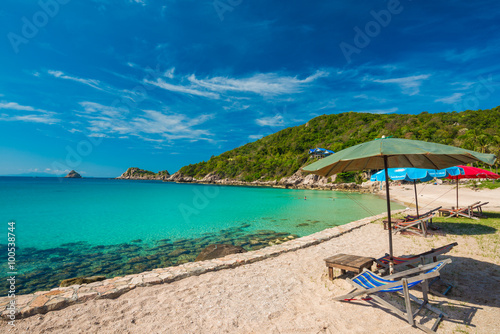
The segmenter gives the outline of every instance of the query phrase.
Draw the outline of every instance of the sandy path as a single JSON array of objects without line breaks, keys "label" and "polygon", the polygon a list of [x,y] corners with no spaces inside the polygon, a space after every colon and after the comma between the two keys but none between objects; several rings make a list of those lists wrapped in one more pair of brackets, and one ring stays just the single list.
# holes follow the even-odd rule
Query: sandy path
[{"label": "sandy path", "polygon": [[[136,289],[114,300],[95,300],[44,315],[38,315],[17,321],[15,330],[9,329],[5,322],[0,323],[0,331],[23,333],[367,333],[421,333],[403,320],[392,315],[380,308],[370,307],[368,302],[352,303],[333,302],[330,297],[348,292],[349,286],[343,279],[328,281],[324,258],[340,252],[368,256],[382,256],[387,250],[387,233],[379,223],[370,224],[324,243],[245,266],[209,273],[168,284]],[[444,321],[437,333],[452,333],[460,330],[477,333],[500,333],[500,262],[483,256],[474,237],[450,236],[434,236],[427,239],[397,235],[394,238],[395,255],[416,253],[457,240],[460,244],[449,254],[454,262],[443,270],[443,277],[455,285],[448,299],[435,298],[452,317],[451,321]],[[467,274],[463,277],[457,274],[462,270]]]}]

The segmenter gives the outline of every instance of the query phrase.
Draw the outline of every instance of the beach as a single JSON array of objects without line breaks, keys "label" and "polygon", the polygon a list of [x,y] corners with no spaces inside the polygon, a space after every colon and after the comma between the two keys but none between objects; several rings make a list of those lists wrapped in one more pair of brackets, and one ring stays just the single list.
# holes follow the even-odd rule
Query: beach
[{"label": "beach", "polygon": [[[374,307],[370,301],[336,302],[331,298],[350,292],[350,285],[341,277],[329,281],[324,258],[340,253],[372,257],[383,256],[388,250],[387,234],[380,220],[359,227],[322,243],[242,266],[190,277],[172,283],[137,288],[114,299],[98,299],[70,306],[61,310],[17,320],[15,328],[10,328],[4,320],[0,324],[1,332],[24,333],[366,333],[422,333],[402,319],[379,307]],[[500,257],[486,235],[438,233],[427,238],[396,234],[393,239],[395,255],[415,254],[456,241],[458,245],[442,257],[451,258],[453,262],[441,270],[441,278],[454,285],[446,298],[431,296],[431,301],[450,315],[450,319],[444,319],[438,329],[438,333],[500,333],[498,311],[500,304]],[[500,202],[499,190],[483,190],[475,193],[483,200],[492,203],[491,212]],[[404,203],[413,193],[411,186],[391,187],[392,198]],[[431,201],[437,190],[449,187],[439,185],[435,190],[422,192],[422,202]],[[426,314],[423,324],[431,327],[436,316]],[[467,192],[460,189],[463,202],[474,202]],[[498,235],[498,229],[488,233]],[[444,219],[435,219],[436,225]]]},{"label": "beach", "polygon": [[[456,207],[456,185],[448,184],[437,184],[417,183],[418,202],[421,213],[435,208],[439,206],[446,208]],[[474,190],[467,184],[460,184],[458,192],[459,207],[465,207],[480,201],[489,203],[483,206],[483,210],[490,211],[500,212],[500,188],[492,190]],[[392,185],[390,188],[391,199],[394,199],[407,205],[415,205],[415,193],[413,184],[406,184],[404,185]]]}]

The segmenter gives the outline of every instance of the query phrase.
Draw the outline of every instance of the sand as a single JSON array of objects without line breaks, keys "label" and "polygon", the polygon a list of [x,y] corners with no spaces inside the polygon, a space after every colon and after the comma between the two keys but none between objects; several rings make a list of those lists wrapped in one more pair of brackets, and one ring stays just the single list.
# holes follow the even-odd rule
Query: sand
[{"label": "sand", "polygon": [[[16,326],[13,330],[4,322],[0,323],[0,332],[25,333],[368,333],[423,333],[400,318],[379,307],[372,307],[371,302],[334,302],[331,297],[349,292],[350,286],[342,277],[329,281],[323,258],[339,253],[346,253],[373,257],[382,256],[388,250],[387,233],[379,222],[369,224],[321,244],[248,265],[187,278],[173,283],[135,289],[114,300],[94,300],[42,315],[16,320]],[[455,286],[446,298],[432,296],[432,301],[450,315],[451,319],[444,319],[437,333],[500,333],[500,258],[481,247],[479,236],[455,235],[434,235],[427,238],[399,235],[394,236],[394,255],[413,254],[456,241],[460,244],[446,255],[454,262],[442,269],[442,278]],[[498,208],[500,201],[499,191],[485,191],[477,193],[481,200],[489,200],[494,208]],[[431,327],[435,316],[431,313],[418,320]],[[399,200],[404,200],[406,193],[411,193],[402,188],[393,192]],[[430,194],[435,195],[447,186],[437,186]],[[430,195],[424,195],[421,202],[432,199]],[[476,200],[468,197],[467,202]]]},{"label": "sand", "polygon": [[[446,208],[456,207],[456,185],[445,185],[423,184],[419,183],[417,187],[418,202],[421,213],[435,208],[439,206]],[[500,188],[492,190],[487,189],[476,191],[466,185],[460,184],[458,192],[459,207],[464,207],[479,201],[489,203],[483,207],[483,211],[500,211]],[[414,206],[415,202],[415,193],[413,184],[406,184],[408,185],[390,186],[390,194],[391,198]]]}]

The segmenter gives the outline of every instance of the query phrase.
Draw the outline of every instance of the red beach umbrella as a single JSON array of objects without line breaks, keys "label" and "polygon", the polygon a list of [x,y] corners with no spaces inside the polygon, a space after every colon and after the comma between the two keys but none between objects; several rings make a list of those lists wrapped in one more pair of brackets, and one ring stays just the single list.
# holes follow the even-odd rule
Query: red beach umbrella
[{"label": "red beach umbrella", "polygon": [[459,165],[461,166],[456,166],[461,168],[464,170],[464,174],[462,174],[454,176],[449,176],[445,178],[450,179],[455,179],[457,188],[456,189],[456,194],[457,202],[456,207],[458,210],[458,180],[461,179],[482,179],[480,178],[489,179],[499,179],[500,175],[497,174],[490,171],[474,167]]}]

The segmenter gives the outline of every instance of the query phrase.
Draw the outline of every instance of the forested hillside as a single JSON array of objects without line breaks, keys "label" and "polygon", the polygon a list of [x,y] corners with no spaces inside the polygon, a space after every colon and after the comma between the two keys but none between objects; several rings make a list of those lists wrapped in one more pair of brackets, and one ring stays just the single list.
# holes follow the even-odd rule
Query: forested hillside
[{"label": "forested hillside", "polygon": [[493,153],[498,156],[500,141],[500,106],[495,109],[432,114],[425,112],[416,115],[404,114],[387,114],[383,115],[353,112],[319,116],[302,125],[285,129],[256,141],[234,149],[212,158],[208,161],[182,167],[179,172],[185,175],[200,178],[213,171],[223,177],[251,181],[258,179],[278,179],[291,175],[308,162],[308,149],[318,147],[330,149],[336,152],[345,148],[386,135],[398,138],[414,139],[452,145],[485,153]]}]

